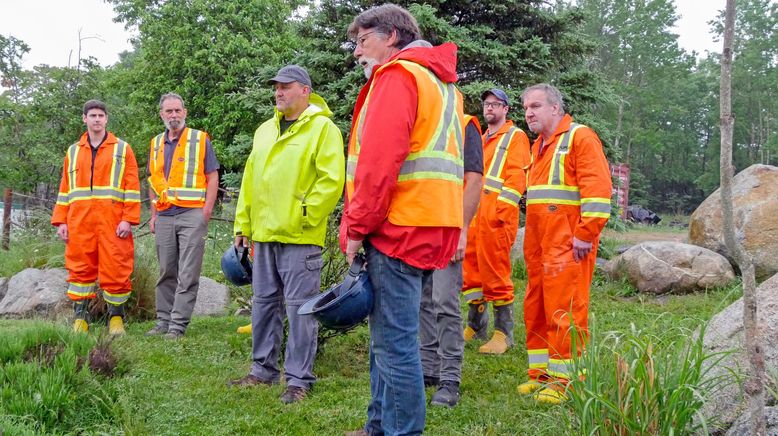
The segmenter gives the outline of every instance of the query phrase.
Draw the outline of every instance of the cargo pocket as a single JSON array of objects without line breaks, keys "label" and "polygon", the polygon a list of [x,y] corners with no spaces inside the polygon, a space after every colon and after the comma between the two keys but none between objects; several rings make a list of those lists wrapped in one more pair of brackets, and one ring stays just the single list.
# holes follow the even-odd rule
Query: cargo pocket
[{"label": "cargo pocket", "polygon": [[321,252],[312,254],[306,256],[305,261],[306,269],[309,271],[320,271],[323,266],[323,257]]}]

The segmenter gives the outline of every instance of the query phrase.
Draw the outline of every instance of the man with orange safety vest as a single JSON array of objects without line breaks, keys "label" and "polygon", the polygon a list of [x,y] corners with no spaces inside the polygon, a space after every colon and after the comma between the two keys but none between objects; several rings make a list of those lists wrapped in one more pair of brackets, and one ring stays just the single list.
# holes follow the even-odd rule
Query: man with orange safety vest
[{"label": "man with orange safety vest", "polygon": [[492,354],[504,354],[513,344],[513,313],[514,287],[511,277],[510,251],[516,236],[519,220],[519,203],[526,187],[526,170],[530,162],[528,136],[506,118],[510,107],[508,97],[502,89],[492,88],[482,93],[483,113],[488,125],[487,132],[483,135],[484,147],[485,178],[478,212],[470,227],[464,263],[464,277],[463,292],[468,303],[467,325],[464,330],[464,341],[486,338],[488,323],[487,302],[493,305],[495,330],[491,339],[479,348],[479,353]]},{"label": "man with orange safety vest", "polygon": [[169,92],[159,99],[160,115],[167,130],[151,139],[148,169],[150,186],[149,195],[152,200],[150,229],[155,235],[160,274],[156,287],[156,305],[157,323],[146,335],[163,335],[167,339],[178,339],[184,335],[190,320],[196,300],[208,226],[217,194],[219,164],[207,133],[187,127],[185,123],[187,113],[182,96]]},{"label": "man with orange safety vest", "polygon": [[125,333],[123,321],[124,305],[131,293],[130,277],[134,262],[134,246],[131,227],[140,223],[140,195],[137,163],[130,145],[105,129],[108,119],[105,103],[90,99],[83,107],[83,121],[88,128],[79,141],[67,149],[59,191],[51,222],[57,229],[57,234],[65,243],[65,265],[69,273],[67,295],[74,303],[75,319],[73,327],[75,332],[86,332],[88,328],[88,302],[96,297],[96,289],[98,281],[108,308],[110,334],[116,335]]},{"label": "man with orange safety vest", "polygon": [[527,88],[522,95],[525,117],[530,130],[539,135],[532,146],[533,163],[528,174],[526,229],[524,249],[528,278],[524,307],[529,367],[529,380],[517,386],[520,394],[532,394],[538,402],[557,404],[566,400],[565,388],[570,379],[579,374],[573,374],[572,358],[583,349],[587,335],[590,285],[595,265],[599,237],[610,215],[611,177],[601,142],[595,132],[586,126],[575,123],[570,115],[565,114],[563,97],[557,88],[547,84],[539,84]]},{"label": "man with orange safety vest", "polygon": [[483,164],[483,147],[481,126],[477,118],[470,115],[465,115],[464,148],[464,183],[463,228],[460,235],[456,253],[444,270],[436,270],[428,280],[423,283],[420,313],[420,351],[425,387],[434,386],[438,388],[430,400],[430,405],[453,407],[459,402],[460,394],[461,372],[464,350],[460,301],[460,292],[462,288],[462,266],[467,240],[467,224],[471,222],[477,210],[482,186]]},{"label": "man with orange safety vest", "polygon": [[368,274],[374,293],[374,305],[369,315],[371,396],[365,427],[353,434],[421,434],[425,424],[425,396],[418,340],[420,299],[423,281],[433,270],[445,267],[455,253],[463,222],[463,180],[462,141],[464,119],[461,95],[456,87],[456,46],[450,42],[435,47],[423,40],[415,19],[408,11],[394,4],[383,4],[364,11],[350,23],[348,34],[355,42],[354,54],[369,80],[357,96],[348,148],[346,199],[341,226],[341,247],[350,263],[361,247],[365,247]]}]

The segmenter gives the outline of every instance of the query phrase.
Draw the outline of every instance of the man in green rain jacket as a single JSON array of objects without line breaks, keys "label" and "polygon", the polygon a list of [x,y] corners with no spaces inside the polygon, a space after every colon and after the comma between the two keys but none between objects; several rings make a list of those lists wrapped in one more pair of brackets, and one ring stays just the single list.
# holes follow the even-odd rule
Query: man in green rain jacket
[{"label": "man in green rain jacket", "polygon": [[229,382],[234,386],[271,385],[280,382],[278,361],[283,334],[284,310],[289,326],[284,363],[284,374],[287,387],[280,400],[285,403],[292,403],[305,398],[316,379],[312,371],[317,345],[317,323],[313,317],[297,315],[298,307],[319,292],[322,255],[328,217],[335,207],[342,193],[345,175],[342,134],[330,118],[332,114],[322,97],[312,93],[311,80],[306,70],[296,65],[283,66],[269,83],[275,87],[276,115],[261,125],[255,133],[253,147],[245,167],[235,218],[235,244],[247,247],[250,239],[254,244],[252,320],[252,367],[245,377]]}]

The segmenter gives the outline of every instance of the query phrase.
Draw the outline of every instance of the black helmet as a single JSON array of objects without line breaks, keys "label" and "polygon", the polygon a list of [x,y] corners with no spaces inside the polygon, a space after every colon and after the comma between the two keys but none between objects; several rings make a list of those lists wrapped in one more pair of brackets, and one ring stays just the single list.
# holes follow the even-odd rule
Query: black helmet
[{"label": "black helmet", "polygon": [[237,247],[231,245],[224,253],[221,259],[221,268],[225,276],[229,281],[237,286],[241,286],[251,284],[252,278],[252,264],[248,257],[249,249],[243,246]]},{"label": "black helmet", "polygon": [[305,302],[298,310],[298,314],[303,315],[312,314],[324,327],[334,330],[344,331],[353,328],[365,319],[372,310],[373,302],[373,290],[369,280],[367,272],[364,267],[365,261],[364,257],[360,253],[355,258],[343,283],[335,285],[328,290]]}]

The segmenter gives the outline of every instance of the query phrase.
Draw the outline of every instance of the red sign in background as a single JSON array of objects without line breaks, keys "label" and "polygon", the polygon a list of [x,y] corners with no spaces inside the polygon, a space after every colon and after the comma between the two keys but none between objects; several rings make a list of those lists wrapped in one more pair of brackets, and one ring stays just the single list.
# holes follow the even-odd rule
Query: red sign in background
[{"label": "red sign in background", "polygon": [[626,220],[626,215],[629,197],[629,191],[630,169],[627,164],[610,164],[611,175],[614,180],[613,186],[612,197],[615,199],[619,209],[619,216]]}]

